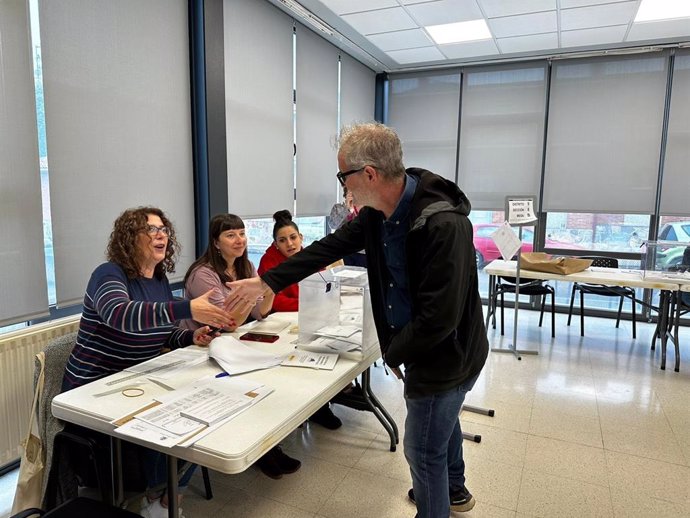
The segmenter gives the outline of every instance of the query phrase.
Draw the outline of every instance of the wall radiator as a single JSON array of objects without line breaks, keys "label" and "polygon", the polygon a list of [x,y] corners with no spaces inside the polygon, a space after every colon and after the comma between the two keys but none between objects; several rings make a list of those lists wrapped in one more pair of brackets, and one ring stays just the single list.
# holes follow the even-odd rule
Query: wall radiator
[{"label": "wall radiator", "polygon": [[34,325],[27,328],[0,336],[0,400],[2,404],[0,411],[0,466],[13,462],[21,456],[20,442],[25,437],[33,396],[34,355],[46,347],[49,340],[78,330],[80,314],[42,324]]}]

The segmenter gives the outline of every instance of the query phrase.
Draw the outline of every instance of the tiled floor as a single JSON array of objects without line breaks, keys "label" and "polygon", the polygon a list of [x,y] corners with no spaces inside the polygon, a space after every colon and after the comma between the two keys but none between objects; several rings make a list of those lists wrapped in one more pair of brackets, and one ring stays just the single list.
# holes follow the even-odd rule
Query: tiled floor
[{"label": "tiled floor", "polygon": [[[587,318],[586,338],[579,337],[579,326],[566,327],[564,315],[557,315],[557,338],[552,341],[549,328],[538,329],[536,312],[520,312],[519,348],[539,350],[540,354],[516,360],[511,354],[492,353],[480,378],[466,403],[496,409],[495,417],[464,412],[462,418],[464,430],[482,435],[481,443],[464,442],[468,486],[478,501],[467,517],[561,517],[574,516],[659,517],[690,517],[690,329],[682,330],[681,373],[672,372],[673,352],[669,352],[670,371],[659,370],[660,353],[649,349],[653,326],[639,325],[637,341],[631,339],[630,323],[624,322],[617,331],[612,320]],[[267,478],[254,468],[234,477],[211,472],[215,496],[210,502],[203,499],[200,472],[193,482],[183,505],[186,518],[216,517],[259,518],[401,518],[414,516],[414,506],[405,499],[410,480],[401,446],[394,454],[388,451],[388,436],[372,415],[335,406],[345,425],[335,433],[309,424],[297,430],[282,443],[285,450],[303,461],[302,470],[276,481]],[[395,418],[402,432],[405,413],[401,384],[378,368],[373,369],[373,386],[378,396]],[[511,339],[489,331],[491,346],[505,346]]]}]

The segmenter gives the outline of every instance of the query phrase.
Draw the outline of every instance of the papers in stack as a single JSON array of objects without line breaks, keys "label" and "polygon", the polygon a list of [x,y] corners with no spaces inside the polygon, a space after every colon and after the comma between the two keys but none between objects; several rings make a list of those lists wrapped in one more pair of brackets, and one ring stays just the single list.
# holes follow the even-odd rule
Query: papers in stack
[{"label": "papers in stack", "polygon": [[333,276],[337,278],[354,279],[366,274],[368,272],[365,270],[359,270],[349,269],[345,268],[332,272]]},{"label": "papers in stack", "polygon": [[273,367],[278,365],[283,361],[283,356],[264,352],[253,347],[229,335],[223,335],[214,339],[210,342],[208,355],[215,360],[226,373],[233,375]]},{"label": "papers in stack", "polygon": [[202,379],[188,387],[163,396],[147,406],[112,422],[117,426],[115,431],[118,435],[129,436],[159,445],[169,447],[176,445],[189,446],[214,429],[228,421],[272,392],[273,389],[249,380],[225,377],[217,379],[213,377]]},{"label": "papers in stack", "polygon": [[277,334],[284,330],[290,323],[290,322],[269,317],[260,321],[254,321],[237,328],[237,332],[249,332],[263,334]]},{"label": "papers in stack", "polygon": [[287,356],[281,365],[287,366],[304,367],[312,368],[316,369],[333,370],[338,359],[338,354],[318,353],[306,351],[294,351]]},{"label": "papers in stack", "polygon": [[361,346],[362,340],[362,332],[360,327],[353,325],[338,325],[336,326],[325,326],[317,330],[316,334],[324,337],[333,338],[342,341],[347,342]]}]

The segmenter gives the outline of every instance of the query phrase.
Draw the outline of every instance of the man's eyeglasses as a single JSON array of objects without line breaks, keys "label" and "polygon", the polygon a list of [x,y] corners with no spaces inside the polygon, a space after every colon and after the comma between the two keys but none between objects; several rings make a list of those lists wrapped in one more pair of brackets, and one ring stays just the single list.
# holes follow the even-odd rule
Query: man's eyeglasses
[{"label": "man's eyeglasses", "polygon": [[351,170],[344,172],[339,171],[336,176],[341,185],[341,186],[345,187],[345,181],[346,177],[364,170],[366,166],[360,168]]},{"label": "man's eyeglasses", "polygon": [[163,226],[159,227],[154,225],[148,225],[144,228],[148,235],[154,236],[158,234],[159,232],[165,235],[165,236],[169,236],[170,232],[170,230],[167,226]]}]

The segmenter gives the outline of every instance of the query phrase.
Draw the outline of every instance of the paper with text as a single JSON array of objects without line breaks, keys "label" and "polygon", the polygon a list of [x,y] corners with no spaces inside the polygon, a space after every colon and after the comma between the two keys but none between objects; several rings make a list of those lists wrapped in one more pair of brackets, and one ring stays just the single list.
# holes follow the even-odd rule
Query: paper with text
[{"label": "paper with text", "polygon": [[520,251],[522,244],[520,240],[508,223],[504,222],[497,230],[493,232],[490,236],[496,245],[504,260],[510,260]]},{"label": "paper with text", "polygon": [[328,370],[333,370],[338,360],[338,354],[328,353],[321,353],[306,351],[294,351],[287,356],[281,365],[286,366],[303,367]]},{"label": "paper with text", "polygon": [[537,218],[534,212],[534,204],[532,199],[517,199],[508,201],[508,209],[509,211],[507,221],[512,225],[522,225],[534,222],[538,219]]}]

